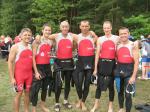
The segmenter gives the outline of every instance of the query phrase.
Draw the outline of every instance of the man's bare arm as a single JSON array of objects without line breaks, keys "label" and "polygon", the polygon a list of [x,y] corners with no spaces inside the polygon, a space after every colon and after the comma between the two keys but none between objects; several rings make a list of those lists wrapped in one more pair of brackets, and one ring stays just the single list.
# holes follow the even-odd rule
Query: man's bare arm
[{"label": "man's bare arm", "polygon": [[94,33],[96,32],[90,31],[90,33],[94,40],[94,42],[95,44],[98,38],[98,36]]},{"label": "man's bare arm", "polygon": [[14,77],[14,72],[15,62],[17,51],[17,45],[13,45],[11,49],[9,54],[8,65],[9,74],[12,86],[13,85],[17,84],[16,83],[16,81]]},{"label": "man's bare arm", "polygon": [[96,45],[96,49],[95,62],[94,72],[93,73],[94,75],[97,74],[97,69],[99,58],[101,48],[100,45],[100,40],[98,38]]},{"label": "man's bare arm", "polygon": [[39,45],[35,40],[32,45],[33,59],[32,57],[33,63],[33,67],[35,74],[35,78],[39,80],[40,78],[40,74],[38,72],[36,64],[36,60],[35,60],[38,46]]},{"label": "man's bare arm", "polygon": [[55,38],[59,35],[57,34],[53,34],[48,37],[50,40],[55,40]]},{"label": "man's bare arm", "polygon": [[137,73],[139,64],[139,50],[137,45],[138,44],[134,45],[132,52],[133,51],[134,67],[133,73],[129,81],[130,84],[134,83],[136,78]]}]

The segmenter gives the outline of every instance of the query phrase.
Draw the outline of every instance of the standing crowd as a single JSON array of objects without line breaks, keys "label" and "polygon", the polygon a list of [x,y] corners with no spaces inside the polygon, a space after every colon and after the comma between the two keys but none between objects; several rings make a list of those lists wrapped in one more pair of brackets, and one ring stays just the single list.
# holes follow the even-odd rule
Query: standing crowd
[{"label": "standing crowd", "polygon": [[[93,78],[97,80],[97,87],[95,93],[95,102],[90,112],[95,112],[98,108],[102,108],[102,106],[99,107],[100,100],[102,91],[109,90],[109,97],[108,112],[113,112],[114,91],[114,82],[116,82],[116,86],[118,97],[119,108],[120,108],[118,112],[130,112],[132,107],[132,94],[134,93],[136,76],[138,70],[139,60],[139,45],[137,42],[133,42],[128,39],[130,33],[128,28],[123,27],[118,30],[119,34],[118,36],[112,34],[112,25],[110,21],[104,21],[103,26],[104,36],[98,37],[94,32],[90,30],[90,25],[89,21],[84,20],[80,22],[80,27],[81,33],[77,35],[68,31],[70,27],[68,21],[62,21],[60,24],[60,33],[51,34],[52,30],[50,24],[44,24],[42,30],[42,35],[37,35],[34,40],[32,44],[29,44],[32,34],[31,30],[28,28],[23,28],[20,33],[21,41],[11,47],[8,61],[8,65],[11,83],[13,85],[16,87],[16,95],[14,101],[14,108],[15,112],[19,112],[20,99],[24,91],[25,96],[24,99],[24,108],[25,112],[29,112],[29,103],[32,102],[32,112],[36,112],[38,100],[38,94],[40,90],[41,97],[40,106],[44,112],[49,112],[49,110],[45,104],[47,93],[47,88],[52,88],[55,94],[55,102],[54,111],[59,112],[61,108],[60,98],[62,86],[64,82],[64,97],[63,106],[69,109],[73,108],[68,99],[71,87],[71,83],[74,82],[76,90],[78,97],[78,101],[75,108],[79,108],[83,111],[87,111],[86,100],[89,92],[91,80]],[[55,48],[56,55],[53,70],[50,64],[50,60],[53,58],[51,50]],[[75,64],[73,59],[74,57],[73,52],[77,50],[78,59]],[[124,98],[125,100],[125,111],[124,108]],[[49,83],[53,82],[53,84]]]}]

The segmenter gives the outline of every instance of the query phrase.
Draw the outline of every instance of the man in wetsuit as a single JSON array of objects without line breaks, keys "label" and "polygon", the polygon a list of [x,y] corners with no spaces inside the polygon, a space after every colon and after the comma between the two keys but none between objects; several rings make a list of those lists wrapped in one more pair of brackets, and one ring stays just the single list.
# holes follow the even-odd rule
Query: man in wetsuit
[{"label": "man in wetsuit", "polygon": [[29,112],[29,93],[32,82],[32,53],[31,46],[28,45],[30,39],[32,35],[32,33],[30,29],[29,28],[26,28],[22,29],[20,34],[22,41],[12,46],[11,50],[10,51],[8,63],[9,72],[11,83],[15,88],[17,92],[14,100],[14,104],[15,112],[19,112],[20,99],[22,95],[23,92],[23,90],[25,95],[24,100],[24,110],[25,112]]},{"label": "man in wetsuit", "polygon": [[64,101],[63,105],[67,108],[69,109],[73,107],[72,106],[68,101],[68,98],[70,90],[70,83],[72,75],[72,71],[74,66],[73,63],[73,40],[75,40],[77,39],[77,35],[74,34],[69,32],[69,23],[66,21],[62,21],[60,24],[60,28],[61,32],[59,33],[53,34],[49,36],[49,40],[50,39],[55,41],[56,49],[56,58],[57,58],[55,62],[56,62],[57,68],[60,68],[58,72],[58,69],[56,73],[57,74],[55,80],[55,98],[56,102],[55,107],[55,111],[58,112],[60,111],[60,107],[59,98],[61,93],[62,83],[63,78],[64,80],[65,85],[64,90]]},{"label": "man in wetsuit", "polygon": [[125,97],[126,103],[125,101],[126,112],[130,112],[131,111],[132,103],[132,93],[131,95],[130,91],[134,92],[134,86],[133,84],[135,83],[136,75],[138,70],[139,60],[139,52],[138,47],[136,43],[129,40],[128,37],[130,33],[129,34],[129,29],[125,27],[123,27],[119,29],[119,32],[120,42],[117,46],[117,66],[115,72],[115,79],[118,78],[120,79],[115,81],[120,81],[116,83],[118,92],[118,100],[120,109],[119,112],[124,112],[123,108],[124,102],[124,95],[125,93]]},{"label": "man in wetsuit", "polygon": [[113,107],[114,93],[114,79],[113,72],[115,64],[115,57],[116,45],[118,41],[118,36],[111,34],[112,26],[110,21],[105,21],[103,24],[103,30],[105,34],[104,36],[98,38],[97,43],[97,47],[95,59],[95,64],[94,73],[92,74],[96,75],[96,73],[98,78],[97,81],[97,86],[95,98],[96,98],[95,101],[94,107],[92,108],[91,112],[96,112],[94,111],[98,108],[99,102],[99,101],[101,94],[102,91],[106,91],[108,87],[109,91],[109,103],[108,112],[113,112]]},{"label": "man in wetsuit", "polygon": [[[73,77],[76,87],[77,92],[79,99],[79,100],[76,106],[77,108],[81,108],[84,111],[88,110],[87,109],[86,105],[85,107],[85,102],[89,92],[89,88],[91,80],[91,76],[93,71],[94,61],[94,55],[95,47],[94,43],[96,42],[97,37],[94,32],[91,32],[90,29],[90,22],[85,20],[80,22],[80,26],[81,32],[78,36],[77,42],[78,48],[78,60],[75,71],[73,73]],[[84,87],[83,89],[83,85],[84,83]]]},{"label": "man in wetsuit", "polygon": [[49,109],[45,107],[45,102],[47,93],[47,89],[50,82],[51,80],[52,82],[52,74],[50,64],[49,65],[50,59],[50,53],[52,45],[52,41],[48,39],[48,38],[51,33],[51,28],[49,24],[44,24],[43,27],[42,31],[43,35],[39,38],[34,41],[33,44],[33,64],[35,75],[34,73],[34,78],[31,91],[31,100],[33,108],[32,107],[32,112],[36,112],[36,108],[38,99],[38,95],[40,88],[42,88],[41,97],[41,101],[40,105],[43,111],[45,112],[49,112]]}]

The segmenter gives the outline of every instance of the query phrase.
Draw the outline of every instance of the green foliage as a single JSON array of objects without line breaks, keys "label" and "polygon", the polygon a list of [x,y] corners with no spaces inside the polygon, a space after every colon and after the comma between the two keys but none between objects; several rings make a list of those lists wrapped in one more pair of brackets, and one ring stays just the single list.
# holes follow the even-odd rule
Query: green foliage
[{"label": "green foliage", "polygon": [[67,9],[67,5],[65,6],[62,2],[61,0],[34,0],[31,6],[31,11],[30,9],[31,14],[35,15],[32,18],[32,20],[34,24],[36,27],[37,31],[40,31],[41,30],[41,26],[45,23],[49,23],[51,24],[54,31],[55,32],[56,30],[57,32],[59,28],[58,24],[59,26],[59,23],[67,17],[65,11]]},{"label": "green foliage", "polygon": [[127,26],[129,27],[131,34],[132,35],[136,38],[140,38],[140,35],[148,35],[150,32],[150,15],[148,14],[146,15],[132,16],[130,18],[126,18],[125,17],[124,22],[126,25]]},{"label": "green foliage", "polygon": [[0,16],[0,20],[1,34],[9,35],[14,36],[18,34],[19,34],[20,30],[24,27],[30,27],[31,22],[30,20],[29,5],[31,2],[31,0],[25,0],[27,1],[23,0],[1,0]]},{"label": "green foliage", "polygon": [[[150,0],[0,0],[0,34],[7,34],[14,35],[18,34],[23,27],[28,27],[32,29],[33,33],[39,33],[44,23],[50,23],[52,27],[53,33],[58,32],[59,30],[59,26],[60,22],[64,20],[68,20],[70,24],[71,28],[71,31],[75,33],[79,33],[80,32],[79,25],[80,21],[83,20],[89,20],[91,24],[91,30],[95,31],[98,35],[103,35],[102,25],[105,20],[109,20],[112,22],[113,28],[113,33],[117,32],[119,27],[124,25],[130,28],[133,35],[137,37],[141,34],[145,33],[144,34],[149,32],[149,24],[145,24],[149,22],[150,2]],[[140,16],[143,15],[143,17]]]},{"label": "green foliage", "polygon": [[9,34],[10,34],[14,32],[15,28],[14,21],[13,23],[14,17],[13,13],[14,9],[13,5],[12,5],[14,1],[11,2],[11,0],[4,0],[6,1],[2,0],[1,3],[2,5],[1,6],[0,15],[1,13],[0,22],[1,30],[1,34],[6,34],[4,35]]}]

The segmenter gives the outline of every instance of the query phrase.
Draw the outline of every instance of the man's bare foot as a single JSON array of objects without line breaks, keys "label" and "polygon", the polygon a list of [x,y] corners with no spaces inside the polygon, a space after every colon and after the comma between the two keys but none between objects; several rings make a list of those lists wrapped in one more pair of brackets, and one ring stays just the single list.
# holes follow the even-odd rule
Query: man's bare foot
[{"label": "man's bare foot", "polygon": [[45,102],[43,102],[41,101],[40,105],[43,111],[44,112],[49,112],[49,109],[45,107]]},{"label": "man's bare foot", "polygon": [[113,112],[113,102],[111,101],[110,100],[109,105],[108,112]]},{"label": "man's bare foot", "polygon": [[96,98],[94,106],[91,110],[90,112],[94,112],[98,109],[99,105],[99,100],[97,99]]},{"label": "man's bare foot", "polygon": [[117,112],[124,112],[124,109],[122,108]]},{"label": "man's bare foot", "polygon": [[36,107],[32,107],[32,112],[36,112]]},{"label": "man's bare foot", "polygon": [[98,108],[98,106],[95,106],[94,104],[94,106],[91,110],[90,112],[95,112]]},{"label": "man's bare foot", "polygon": [[109,109],[108,112],[113,112],[113,109]]},{"label": "man's bare foot", "polygon": [[82,103],[81,105],[82,101],[81,103],[80,99],[76,105],[76,108],[81,108],[82,107]]},{"label": "man's bare foot", "polygon": [[81,105],[82,111],[87,111],[87,107],[86,107],[84,102],[82,102]]}]

